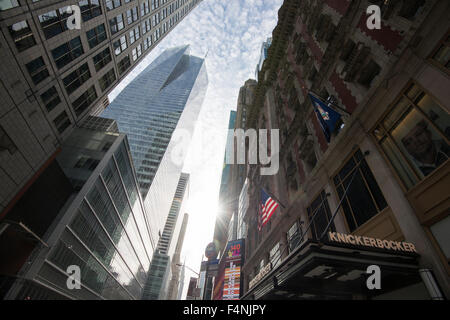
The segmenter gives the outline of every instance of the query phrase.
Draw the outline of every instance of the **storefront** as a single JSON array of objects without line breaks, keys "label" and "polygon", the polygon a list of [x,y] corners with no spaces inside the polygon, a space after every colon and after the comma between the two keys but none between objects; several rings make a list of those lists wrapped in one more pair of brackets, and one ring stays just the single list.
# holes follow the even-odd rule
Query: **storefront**
[{"label": "storefront", "polygon": [[[261,270],[262,275],[257,275],[250,284],[250,289],[241,299],[248,300],[275,300],[318,299],[399,299],[430,299],[430,295],[421,277],[418,263],[419,255],[416,251],[414,244],[359,236],[347,235],[331,232],[323,243],[310,239],[298,247],[280,264],[271,271],[270,264]],[[369,289],[368,282],[379,276],[379,288]],[[369,265],[379,267],[379,273],[370,271]]]}]

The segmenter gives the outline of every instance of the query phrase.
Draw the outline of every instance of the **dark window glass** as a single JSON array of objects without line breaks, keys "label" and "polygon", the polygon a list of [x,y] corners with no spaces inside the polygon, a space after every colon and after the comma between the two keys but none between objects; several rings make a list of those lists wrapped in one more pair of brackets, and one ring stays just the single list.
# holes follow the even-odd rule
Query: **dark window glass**
[{"label": "dark window glass", "polygon": [[64,132],[70,125],[71,123],[69,118],[68,117],[66,112],[64,111],[56,117],[53,122],[57,128],[57,129],[60,134]]},{"label": "dark window glass", "polygon": [[82,20],[85,22],[102,14],[101,6],[100,4],[100,0],[83,0],[78,3],[81,11]]},{"label": "dark window glass", "polygon": [[67,92],[69,95],[73,92],[89,79],[91,76],[88,65],[89,64],[85,63],[64,78],[63,77],[63,82]]},{"label": "dark window glass", "polygon": [[23,51],[35,45],[36,43],[35,39],[31,30],[26,20],[18,22],[8,27],[8,29],[12,37],[19,52]]},{"label": "dark window glass", "polygon": [[61,100],[55,87],[53,86],[42,94],[41,93],[41,98],[46,107],[47,111],[49,112],[55,108],[61,101]]},{"label": "dark window glass", "polygon": [[119,62],[118,66],[119,74],[123,74],[130,66],[131,65],[131,61],[129,57],[129,55],[128,55],[125,57],[120,61]]},{"label": "dark window glass", "polygon": [[97,97],[97,96],[94,85],[86,91],[77,99],[72,103],[72,106],[77,116],[80,116],[92,103]]},{"label": "dark window glass", "polygon": [[[348,186],[348,190],[342,202],[342,206],[344,214],[351,232],[366,222],[386,207],[387,204],[370,169],[367,164],[360,150],[359,149],[344,166],[339,173],[340,181],[335,187],[341,200],[344,195],[344,191]],[[353,181],[349,187],[349,184],[354,175]],[[361,164],[357,169],[357,164],[361,162]]]},{"label": "dark window glass", "polygon": [[59,69],[63,67],[80,56],[84,53],[80,37],[79,36],[66,43],[52,50],[52,55],[56,64]]},{"label": "dark window glass", "polygon": [[26,64],[26,67],[31,77],[33,82],[35,85],[39,83],[49,76],[49,73],[45,65],[45,63],[42,57],[40,57]]},{"label": "dark window glass", "polygon": [[113,68],[107,72],[104,76],[100,78],[99,82],[101,90],[104,91],[116,80],[116,76],[114,70],[114,68]]},{"label": "dark window glass", "polygon": [[39,20],[45,36],[47,40],[48,39],[61,33],[68,30],[67,24],[67,20],[72,14],[67,13],[68,7],[63,7],[56,10],[53,10],[39,16]]},{"label": "dark window glass", "polygon": [[[319,196],[315,199],[307,209],[309,220],[311,224],[311,229],[314,239],[319,239],[322,234],[325,230],[332,216],[328,204],[325,191],[322,191]],[[334,221],[329,227],[328,231],[335,231]]]},{"label": "dark window glass", "polygon": [[93,58],[94,65],[97,72],[100,70],[112,60],[109,47],[107,48],[95,56]]},{"label": "dark window glass", "polygon": [[102,24],[86,32],[86,35],[88,40],[89,46],[91,49],[93,48],[102,42],[107,39],[106,29],[105,28],[104,24]]}]

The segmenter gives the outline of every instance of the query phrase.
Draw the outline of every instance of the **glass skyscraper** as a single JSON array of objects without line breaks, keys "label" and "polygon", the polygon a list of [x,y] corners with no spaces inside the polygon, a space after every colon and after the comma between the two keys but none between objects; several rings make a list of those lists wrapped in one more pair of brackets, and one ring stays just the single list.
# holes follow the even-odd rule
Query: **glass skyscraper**
[{"label": "glass skyscraper", "polygon": [[169,282],[173,276],[172,272],[171,263],[173,260],[177,245],[181,232],[183,219],[179,216],[184,212],[189,194],[189,175],[182,172],[180,177],[163,232],[159,240],[158,245],[154,253],[149,272],[146,286],[144,292],[143,299],[160,300],[168,298]]},{"label": "glass skyscraper", "polygon": [[[156,242],[164,226],[181,172],[189,141],[182,138],[192,135],[207,89],[208,79],[204,59],[189,55],[189,45],[166,50],[135,78],[116,98],[100,116],[117,120],[120,132],[127,134],[128,139],[140,189],[149,218],[152,238]],[[176,128],[183,135],[174,135]],[[181,139],[171,139],[176,136]]]},{"label": "glass skyscraper", "polygon": [[[5,298],[22,300],[61,299],[99,300],[106,299],[141,299],[143,294],[154,246],[151,241],[142,198],[141,198],[131,160],[127,139],[125,135],[113,132],[103,132],[78,127],[65,142],[57,160],[64,173],[74,186],[73,193],[61,212],[43,237],[43,241],[33,252],[19,273],[19,279],[9,291]],[[80,288],[71,290],[68,285],[72,267],[79,268],[79,278]]]}]

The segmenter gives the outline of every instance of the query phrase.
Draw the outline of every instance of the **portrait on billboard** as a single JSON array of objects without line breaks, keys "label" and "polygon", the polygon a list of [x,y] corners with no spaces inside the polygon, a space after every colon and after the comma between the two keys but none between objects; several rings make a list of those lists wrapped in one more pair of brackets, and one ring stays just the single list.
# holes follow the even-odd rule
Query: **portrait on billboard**
[{"label": "portrait on billboard", "polygon": [[[409,159],[411,163],[422,176],[427,176],[448,160],[450,153],[450,148],[443,137],[437,131],[419,112],[414,109],[407,113],[392,132],[392,135],[398,146]],[[436,119],[437,115],[431,111],[429,117]],[[446,126],[444,133],[448,135],[450,127]]]}]

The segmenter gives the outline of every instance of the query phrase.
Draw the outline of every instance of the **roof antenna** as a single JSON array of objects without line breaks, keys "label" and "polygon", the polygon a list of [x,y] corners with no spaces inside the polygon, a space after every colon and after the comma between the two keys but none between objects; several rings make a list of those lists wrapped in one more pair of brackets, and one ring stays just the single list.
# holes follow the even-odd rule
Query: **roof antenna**
[{"label": "roof antenna", "polygon": [[207,56],[209,52],[209,47],[205,55],[204,59],[206,59]]}]

